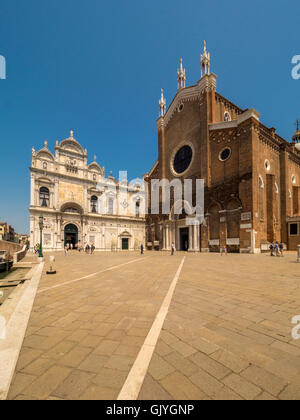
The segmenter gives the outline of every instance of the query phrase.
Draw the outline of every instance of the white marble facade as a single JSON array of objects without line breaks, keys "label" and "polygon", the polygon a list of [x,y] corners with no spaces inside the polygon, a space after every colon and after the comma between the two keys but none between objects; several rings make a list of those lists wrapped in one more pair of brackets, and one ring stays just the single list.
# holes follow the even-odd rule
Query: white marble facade
[{"label": "white marble facade", "polygon": [[115,251],[140,249],[141,244],[145,245],[145,209],[144,197],[142,193],[143,183],[136,181],[129,184],[127,180],[118,181],[111,175],[106,179],[104,168],[100,167],[95,158],[89,165],[87,153],[73,136],[73,131],[71,131],[70,137],[60,142],[56,141],[55,154],[50,151],[46,141],[44,148],[38,151],[32,150],[32,163],[30,169],[31,184],[30,207],[30,240],[31,248],[40,241],[39,216],[43,215],[44,228],[43,233],[43,251],[61,251],[67,243],[82,247],[94,245],[98,251]]}]

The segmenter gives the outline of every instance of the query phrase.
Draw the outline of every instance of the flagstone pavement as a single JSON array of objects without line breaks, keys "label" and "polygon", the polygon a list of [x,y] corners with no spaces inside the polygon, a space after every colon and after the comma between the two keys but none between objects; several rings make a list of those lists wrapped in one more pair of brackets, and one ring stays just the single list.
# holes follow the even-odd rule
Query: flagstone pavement
[{"label": "flagstone pavement", "polygon": [[[292,338],[292,318],[300,313],[300,264],[296,263],[296,254],[287,254],[283,259],[266,255],[234,255],[178,253],[173,257],[168,254],[150,252],[142,256],[137,253],[97,253],[93,255],[80,254],[75,251],[66,257],[61,253],[56,254],[57,275],[49,276],[43,273],[9,393],[8,399],[45,399],[52,400],[67,399],[116,399],[120,392],[146,338],[184,256],[185,260],[169,310],[138,397],[139,400],[205,399],[246,400],[263,399],[300,399],[300,341]],[[49,268],[46,261],[44,272]]]}]

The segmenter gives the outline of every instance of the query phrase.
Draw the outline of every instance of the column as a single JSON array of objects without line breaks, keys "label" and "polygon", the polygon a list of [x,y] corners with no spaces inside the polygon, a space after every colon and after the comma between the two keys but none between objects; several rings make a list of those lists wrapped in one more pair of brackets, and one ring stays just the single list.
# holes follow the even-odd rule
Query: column
[{"label": "column", "polygon": [[199,224],[196,224],[194,227],[194,249],[197,253],[200,249],[199,244]]},{"label": "column", "polygon": [[172,227],[172,239],[171,246],[173,241],[174,242],[175,250],[177,249],[176,244],[176,233],[175,222]]},{"label": "column", "polygon": [[34,206],[35,204],[35,179],[33,175],[31,175],[31,184],[30,201],[30,206]]},{"label": "column", "polygon": [[191,226],[193,225],[189,226],[189,251],[191,251],[192,253],[193,249],[193,226]]},{"label": "column", "polygon": [[57,210],[58,206],[58,180],[55,180],[54,191],[54,206]]},{"label": "column", "polygon": [[166,250],[166,229],[163,225],[163,250]]},{"label": "column", "polygon": [[169,225],[166,225],[166,249],[169,250],[170,246],[170,238]]}]

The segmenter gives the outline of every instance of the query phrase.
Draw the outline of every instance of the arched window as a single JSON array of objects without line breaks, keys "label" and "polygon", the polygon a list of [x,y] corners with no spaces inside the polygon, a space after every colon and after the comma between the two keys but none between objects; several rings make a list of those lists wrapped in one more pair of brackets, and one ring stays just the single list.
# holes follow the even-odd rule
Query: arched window
[{"label": "arched window", "polygon": [[135,213],[136,217],[140,217],[140,201],[138,200],[135,204]]},{"label": "arched window", "polygon": [[108,201],[108,214],[112,215],[114,212],[114,200],[113,198],[109,198]]},{"label": "arched window", "polygon": [[49,207],[50,201],[50,193],[48,188],[44,187],[43,186],[40,190],[40,206],[43,207]]},{"label": "arched window", "polygon": [[230,122],[231,120],[231,116],[229,112],[227,110],[224,114],[224,121],[226,122]]},{"label": "arched window", "polygon": [[93,213],[97,213],[98,211],[98,198],[96,196],[92,196],[91,199],[91,212]]}]

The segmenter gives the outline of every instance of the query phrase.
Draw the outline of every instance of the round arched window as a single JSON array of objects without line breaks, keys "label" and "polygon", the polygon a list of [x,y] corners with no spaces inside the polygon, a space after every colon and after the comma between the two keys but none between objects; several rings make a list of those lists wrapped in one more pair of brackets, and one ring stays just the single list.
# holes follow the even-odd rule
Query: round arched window
[{"label": "round arched window", "polygon": [[93,213],[97,213],[98,200],[97,196],[92,196],[91,199],[91,212]]},{"label": "round arched window", "polygon": [[226,122],[230,122],[231,121],[231,117],[230,113],[226,111],[224,114],[224,121]]},{"label": "round arched window", "polygon": [[223,149],[220,154],[219,157],[220,160],[224,162],[225,161],[231,156],[231,149],[227,147],[228,148]]},{"label": "round arched window", "polygon": [[266,171],[270,171],[271,167],[270,162],[267,160],[265,160],[265,167]]},{"label": "round arched window", "polygon": [[179,149],[175,156],[173,164],[174,169],[177,174],[181,174],[185,172],[189,167],[191,163],[193,156],[193,151],[191,147],[187,145],[185,145]]}]

